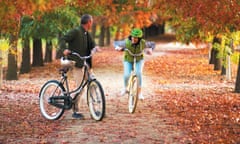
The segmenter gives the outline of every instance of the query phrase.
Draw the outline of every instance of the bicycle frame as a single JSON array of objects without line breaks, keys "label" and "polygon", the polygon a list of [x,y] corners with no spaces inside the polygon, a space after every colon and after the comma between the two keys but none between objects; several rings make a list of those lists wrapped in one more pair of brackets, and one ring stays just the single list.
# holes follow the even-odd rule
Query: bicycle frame
[{"label": "bicycle frame", "polygon": [[[82,57],[78,54],[77,53],[73,53],[71,54],[76,55],[84,61],[83,70],[84,68],[84,73],[82,79],[82,80],[79,86],[73,90],[70,90],[68,81],[68,77],[67,74],[68,70],[62,71],[62,77],[60,81],[64,86],[65,83],[66,90],[64,94],[64,95],[67,94],[67,96],[72,96],[70,95],[76,94],[73,96],[73,100],[74,100],[79,96],[78,92],[79,94],[85,86],[92,80],[90,77],[89,70],[88,72],[89,68],[89,67],[87,63],[86,64],[86,59],[91,57],[91,55],[89,56]],[[86,75],[88,79],[86,80],[85,81]]]}]

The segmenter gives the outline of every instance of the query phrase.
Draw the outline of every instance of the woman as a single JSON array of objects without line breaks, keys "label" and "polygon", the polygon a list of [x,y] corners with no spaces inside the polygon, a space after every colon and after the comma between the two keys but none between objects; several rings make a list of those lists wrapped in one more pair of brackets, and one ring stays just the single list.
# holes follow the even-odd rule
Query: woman
[{"label": "woman", "polygon": [[[150,41],[147,41],[142,38],[143,34],[142,30],[137,28],[134,28],[131,32],[130,36],[125,40],[121,41],[116,41],[114,42],[114,46],[116,50],[123,51],[125,47],[126,48],[132,52],[133,54],[137,54],[143,52],[144,50],[147,54],[151,55],[152,53],[152,51],[155,47],[155,43]],[[133,65],[133,56],[130,55],[128,51],[125,51],[124,54],[123,67],[124,65],[124,88],[122,92],[121,91],[121,96],[123,96],[126,92],[127,83],[130,76]],[[144,63],[144,54],[142,53],[142,55],[138,56],[137,55],[136,64],[136,73],[139,80],[139,90],[138,88],[139,95],[139,99],[144,99],[144,98],[142,94],[142,74]]]}]

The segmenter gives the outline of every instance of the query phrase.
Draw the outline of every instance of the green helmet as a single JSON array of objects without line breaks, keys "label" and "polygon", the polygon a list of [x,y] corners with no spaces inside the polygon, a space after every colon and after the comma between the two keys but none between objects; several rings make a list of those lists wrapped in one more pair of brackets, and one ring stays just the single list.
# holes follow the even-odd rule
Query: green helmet
[{"label": "green helmet", "polygon": [[133,37],[137,37],[140,38],[144,35],[143,34],[142,30],[138,28],[134,28],[131,32],[131,36]]}]

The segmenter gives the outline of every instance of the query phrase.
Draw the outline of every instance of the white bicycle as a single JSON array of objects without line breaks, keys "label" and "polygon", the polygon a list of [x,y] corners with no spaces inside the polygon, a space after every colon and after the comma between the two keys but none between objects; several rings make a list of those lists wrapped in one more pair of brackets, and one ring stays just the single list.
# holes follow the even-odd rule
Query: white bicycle
[{"label": "white bicycle", "polygon": [[140,56],[144,53],[143,52],[136,54],[134,54],[129,50],[125,48],[124,50],[128,52],[132,57],[133,55],[134,60],[133,62],[133,66],[130,77],[129,78],[127,87],[128,101],[128,108],[130,113],[134,113],[136,109],[138,101],[139,89],[139,80],[136,73],[136,57]]}]

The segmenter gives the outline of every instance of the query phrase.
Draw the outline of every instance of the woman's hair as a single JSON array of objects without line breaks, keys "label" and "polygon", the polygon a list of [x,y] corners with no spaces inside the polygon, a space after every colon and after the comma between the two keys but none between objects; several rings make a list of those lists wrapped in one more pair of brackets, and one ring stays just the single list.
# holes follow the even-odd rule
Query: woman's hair
[{"label": "woman's hair", "polygon": [[[139,42],[143,39],[142,38],[138,38],[138,42],[132,45],[137,45],[141,43]],[[131,34],[129,37],[128,35],[128,39],[131,40],[132,38]]]},{"label": "woman's hair", "polygon": [[92,16],[88,14],[84,14],[81,18],[81,24],[87,24],[91,19],[92,21]]}]

